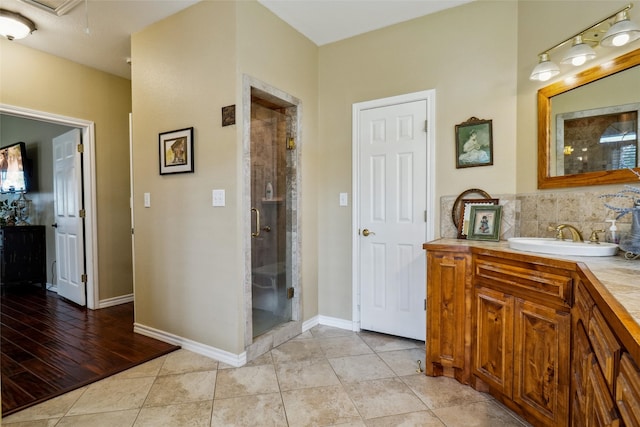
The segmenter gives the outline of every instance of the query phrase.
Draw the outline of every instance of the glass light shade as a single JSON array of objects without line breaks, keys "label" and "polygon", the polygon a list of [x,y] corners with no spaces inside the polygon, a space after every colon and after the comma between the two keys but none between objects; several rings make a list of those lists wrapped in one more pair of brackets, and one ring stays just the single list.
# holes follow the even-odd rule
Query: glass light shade
[{"label": "glass light shade", "polygon": [[581,35],[579,35],[574,38],[573,45],[562,60],[561,63],[565,64],[570,63],[575,66],[579,66],[583,64],[587,61],[592,59],[596,57],[595,51],[588,45],[584,43]]},{"label": "glass light shade", "polygon": [[27,18],[19,14],[2,9],[0,9],[0,35],[10,40],[19,39],[24,38],[36,30],[35,24]]},{"label": "glass light shade", "polygon": [[530,80],[546,81],[556,75],[560,73],[559,67],[554,63],[549,60],[549,55],[546,53],[539,55],[539,62],[533,70],[530,76]]},{"label": "glass light shade", "polygon": [[600,43],[601,46],[610,47],[617,47],[622,46],[640,38],[640,26],[630,21],[627,11],[622,11],[617,14],[615,23],[608,29]]}]

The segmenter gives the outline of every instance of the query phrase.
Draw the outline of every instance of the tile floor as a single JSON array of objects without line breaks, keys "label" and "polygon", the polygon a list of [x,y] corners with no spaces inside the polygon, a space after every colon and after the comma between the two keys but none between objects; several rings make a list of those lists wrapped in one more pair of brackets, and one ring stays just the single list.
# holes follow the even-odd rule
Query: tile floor
[{"label": "tile floor", "polygon": [[6,417],[1,422],[7,427],[53,427],[88,426],[95,427],[190,426],[378,426],[507,426],[520,427],[529,425],[489,396],[447,378],[432,378],[416,372],[418,358],[424,363],[424,343],[368,332],[357,333],[324,326],[317,326],[242,367],[235,368],[186,350],[180,350],[101,381]]}]

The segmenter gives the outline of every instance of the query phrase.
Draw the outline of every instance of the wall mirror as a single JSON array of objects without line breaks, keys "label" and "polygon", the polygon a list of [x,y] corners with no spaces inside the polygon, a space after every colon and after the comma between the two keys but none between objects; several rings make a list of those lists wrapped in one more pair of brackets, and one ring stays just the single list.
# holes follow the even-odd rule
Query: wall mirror
[{"label": "wall mirror", "polygon": [[538,185],[540,189],[612,184],[637,181],[637,177],[630,173],[626,168],[639,166],[640,108],[640,48],[538,90]]}]

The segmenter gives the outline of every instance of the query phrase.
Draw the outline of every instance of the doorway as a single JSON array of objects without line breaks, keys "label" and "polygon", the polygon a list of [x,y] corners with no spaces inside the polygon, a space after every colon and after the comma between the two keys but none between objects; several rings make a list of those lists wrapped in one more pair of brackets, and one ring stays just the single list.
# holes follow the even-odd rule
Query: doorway
[{"label": "doorway", "polygon": [[353,185],[354,213],[353,269],[354,279],[354,321],[358,328],[425,341],[426,325],[426,279],[425,258],[422,244],[433,238],[434,232],[434,133],[430,126],[434,121],[434,91],[427,91],[355,104],[353,112],[354,181]]},{"label": "doorway", "polygon": [[[246,107],[243,119],[244,132],[245,206],[246,211],[245,256],[246,262],[245,275],[246,327],[245,342],[247,347],[261,340],[275,330],[300,330],[300,275],[299,262],[300,234],[298,229],[299,219],[299,201],[298,188],[300,172],[299,164],[300,146],[299,100],[285,93],[249,77],[244,77],[244,100]],[[278,345],[270,336],[269,340],[274,345]]]},{"label": "doorway", "polygon": [[[96,309],[99,305],[98,282],[98,260],[95,254],[97,250],[97,231],[96,227],[97,223],[95,189],[95,143],[94,122],[62,116],[3,104],[0,108],[0,114],[79,129],[80,134],[83,144],[83,165],[77,179],[82,179],[82,193],[80,197],[84,200],[84,256],[82,261],[86,278],[86,306],[91,309]],[[82,254],[78,253],[78,260]]]}]

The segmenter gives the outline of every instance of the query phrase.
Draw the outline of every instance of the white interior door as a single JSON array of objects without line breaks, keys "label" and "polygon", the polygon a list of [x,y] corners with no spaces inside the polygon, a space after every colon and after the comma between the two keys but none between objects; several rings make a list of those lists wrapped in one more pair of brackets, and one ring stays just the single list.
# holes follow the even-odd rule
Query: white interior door
[{"label": "white interior door", "polygon": [[54,195],[56,263],[58,294],[82,306],[86,305],[86,299],[85,284],[82,279],[84,272],[84,251],[83,220],[81,216],[82,204],[82,155],[77,148],[81,143],[81,134],[80,129],[74,129],[53,139],[53,147]]},{"label": "white interior door", "polygon": [[427,100],[404,103],[362,110],[359,119],[359,213],[359,266],[361,313],[361,328],[424,341],[426,328],[425,303],[426,286],[425,255],[421,245],[426,241],[427,169],[427,135],[426,130]]}]

